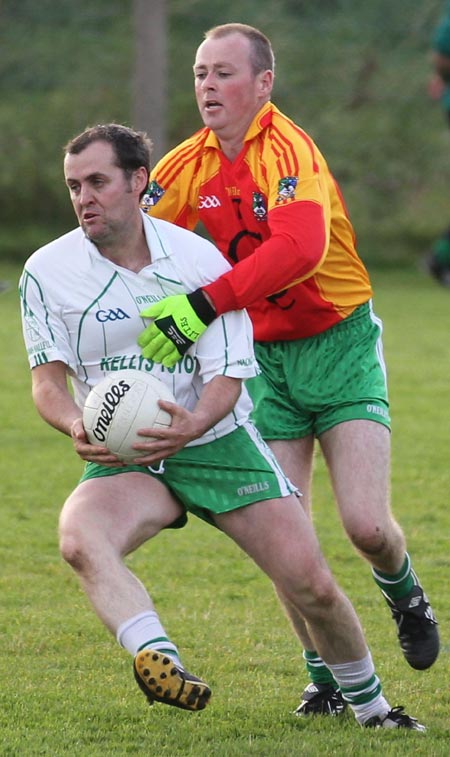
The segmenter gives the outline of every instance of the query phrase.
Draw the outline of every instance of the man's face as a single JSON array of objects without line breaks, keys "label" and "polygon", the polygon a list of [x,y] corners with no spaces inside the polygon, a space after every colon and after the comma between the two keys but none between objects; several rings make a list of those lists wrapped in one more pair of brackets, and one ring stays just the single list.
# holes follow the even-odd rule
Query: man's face
[{"label": "man's face", "polygon": [[204,124],[215,132],[219,140],[230,140],[244,136],[253,118],[263,103],[269,99],[273,80],[273,73],[265,71],[255,75],[252,69],[250,59],[250,41],[242,34],[234,33],[220,39],[206,39],[198,49],[194,66],[195,86],[196,99]]},{"label": "man's face", "polygon": [[97,141],[90,144],[80,154],[67,154],[64,161],[64,173],[73,206],[79,222],[87,237],[99,246],[107,246],[115,242],[118,237],[122,237],[136,216],[139,206],[139,191],[134,173],[129,179],[122,169],[115,165],[115,154],[112,146],[104,141]]}]

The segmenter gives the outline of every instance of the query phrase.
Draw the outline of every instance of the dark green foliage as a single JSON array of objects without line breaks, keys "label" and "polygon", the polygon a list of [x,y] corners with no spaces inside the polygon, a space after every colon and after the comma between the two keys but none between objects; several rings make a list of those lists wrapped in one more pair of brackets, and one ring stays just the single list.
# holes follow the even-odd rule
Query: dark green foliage
[{"label": "dark green foliage", "polygon": [[[192,65],[196,49],[205,30],[218,23],[240,21],[258,26],[271,37],[277,60],[277,77],[273,101],[308,131],[322,149],[343,190],[356,229],[361,255],[369,262],[396,264],[413,263],[450,219],[447,208],[450,179],[450,136],[441,108],[427,97],[426,87],[430,71],[430,37],[444,7],[443,0],[378,0],[366,3],[355,0],[217,0],[169,0],[169,83],[168,87],[169,145],[173,145],[201,126],[193,95]],[[62,183],[61,148],[74,133],[95,121],[131,121],[131,78],[134,53],[131,0],[22,0],[5,0],[0,8],[0,150],[3,158],[0,176],[0,255],[24,258],[33,248],[74,225],[74,218]]]},{"label": "dark green foliage", "polygon": [[0,223],[2,227],[0,246],[4,255],[27,256],[33,247],[74,226],[74,218],[63,183],[62,166],[62,148],[69,138],[89,124],[106,120],[128,121],[130,109],[131,33],[130,4],[123,0],[76,2],[46,0],[42,2],[5,2],[0,12],[0,46],[2,50],[0,65],[0,150],[2,156],[2,170],[0,174]]}]

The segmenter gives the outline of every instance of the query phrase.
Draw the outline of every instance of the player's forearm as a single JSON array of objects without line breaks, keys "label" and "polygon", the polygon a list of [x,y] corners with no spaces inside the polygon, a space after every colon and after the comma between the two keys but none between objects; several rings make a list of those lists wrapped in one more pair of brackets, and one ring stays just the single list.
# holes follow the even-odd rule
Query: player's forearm
[{"label": "player's forearm", "polygon": [[201,397],[196,406],[193,413],[196,425],[196,434],[194,438],[198,438],[224,418],[228,413],[232,411],[240,395],[242,387],[242,379],[223,376],[216,376],[204,386]]},{"label": "player's forearm", "polygon": [[56,385],[50,381],[42,381],[37,384],[33,385],[33,399],[36,407],[40,415],[48,424],[70,437],[71,435],[71,428],[75,420],[80,418],[82,413],[73,400],[67,388]]}]

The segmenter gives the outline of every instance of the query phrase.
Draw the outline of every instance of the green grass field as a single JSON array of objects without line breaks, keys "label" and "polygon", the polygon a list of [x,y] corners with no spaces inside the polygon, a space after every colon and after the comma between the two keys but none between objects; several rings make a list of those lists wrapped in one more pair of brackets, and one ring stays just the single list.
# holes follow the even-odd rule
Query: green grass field
[{"label": "green grass field", "polygon": [[450,449],[449,426],[450,370],[450,293],[416,271],[374,271],[375,309],[384,321],[385,352],[389,370],[393,425],[393,460],[392,489],[394,512],[405,530],[415,566],[431,598],[440,623],[442,653],[430,671],[414,672],[403,660],[389,613],[365,566],[344,537],[334,509],[322,460],[318,456],[315,484],[315,519],[325,554],[360,615],[387,696],[392,705],[402,705],[428,727],[427,734],[361,730],[349,713],[339,719],[301,720],[291,716],[306,680],[299,648],[266,578],[222,534],[193,519],[180,533],[164,533],[132,556],[128,563],[150,589],[169,634],[179,646],[186,666],[210,683],[214,694],[210,707],[197,715],[159,705],[149,708],[133,680],[131,660],[96,620],[71,571],[58,555],[56,531],[59,508],[79,477],[82,465],[72,451],[70,441],[47,427],[38,417],[31,402],[29,374],[20,329],[16,286],[19,270],[0,263],[0,280],[10,280],[11,288],[0,295],[0,333],[3,361],[0,376],[2,414],[0,472],[1,508],[0,512],[1,596],[0,633],[0,755],[94,757],[129,755],[231,757],[245,755],[272,757],[339,755],[423,755],[429,757],[450,755],[450,540]]}]

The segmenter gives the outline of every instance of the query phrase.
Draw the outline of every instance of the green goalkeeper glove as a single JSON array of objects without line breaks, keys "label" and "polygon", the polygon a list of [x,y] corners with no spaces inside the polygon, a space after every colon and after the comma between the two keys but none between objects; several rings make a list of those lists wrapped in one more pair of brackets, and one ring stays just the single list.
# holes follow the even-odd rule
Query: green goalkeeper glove
[{"label": "green goalkeeper glove", "polygon": [[186,352],[189,348],[201,335],[217,315],[200,288],[190,294],[170,296],[140,312],[141,317],[152,319],[152,323],[141,332],[137,340],[143,356],[167,367],[172,367]]}]

